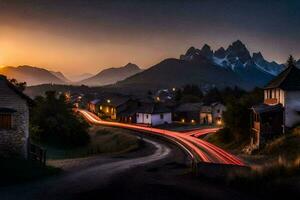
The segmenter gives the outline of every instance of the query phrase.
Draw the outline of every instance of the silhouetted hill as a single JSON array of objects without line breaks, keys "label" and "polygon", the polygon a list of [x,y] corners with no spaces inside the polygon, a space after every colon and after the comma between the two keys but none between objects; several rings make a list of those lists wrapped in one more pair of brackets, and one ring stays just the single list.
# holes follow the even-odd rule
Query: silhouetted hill
[{"label": "silhouetted hill", "polygon": [[63,73],[59,72],[50,71],[50,72],[61,80],[62,80],[67,83],[70,83],[72,81],[70,80],[68,78],[67,79]]},{"label": "silhouetted hill", "polygon": [[28,86],[32,85],[36,85],[48,83],[63,84],[66,82],[62,80],[55,75],[51,72],[45,69],[36,67],[29,66],[23,65],[25,66],[11,67],[5,67],[0,69],[0,74],[2,74],[8,77],[9,78],[14,78],[21,82],[26,82]]},{"label": "silhouetted hill", "polygon": [[91,86],[98,86],[103,85],[112,84],[131,76],[141,71],[141,70],[137,65],[130,63],[128,63],[128,64],[122,67],[118,67],[106,69],[91,77],[87,79],[83,80],[78,83]]},{"label": "silhouetted hill", "polygon": [[246,46],[239,40],[237,40],[230,45],[227,49],[220,47],[217,51],[213,51],[209,45],[205,44],[201,49],[197,49],[194,47],[189,48],[185,54],[180,56],[180,59],[167,59],[138,74],[132,76],[112,86],[112,87],[123,88],[128,88],[132,87],[148,89],[156,88],[180,86],[187,84],[197,84],[203,87],[210,87],[239,86],[248,89],[258,86],[262,86],[264,85],[284,69],[284,65],[273,62],[267,62],[259,51],[251,56]]}]

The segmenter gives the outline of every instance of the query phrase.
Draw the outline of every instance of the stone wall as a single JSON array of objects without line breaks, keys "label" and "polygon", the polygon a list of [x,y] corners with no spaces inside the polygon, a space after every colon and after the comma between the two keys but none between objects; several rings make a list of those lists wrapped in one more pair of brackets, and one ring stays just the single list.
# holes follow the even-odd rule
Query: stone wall
[{"label": "stone wall", "polygon": [[0,128],[0,157],[13,157],[11,156],[18,157],[27,158],[28,154],[29,134],[29,109],[26,100],[21,97],[8,87],[4,79],[0,79],[0,108],[8,108],[18,111],[12,114],[12,129],[6,130]]}]

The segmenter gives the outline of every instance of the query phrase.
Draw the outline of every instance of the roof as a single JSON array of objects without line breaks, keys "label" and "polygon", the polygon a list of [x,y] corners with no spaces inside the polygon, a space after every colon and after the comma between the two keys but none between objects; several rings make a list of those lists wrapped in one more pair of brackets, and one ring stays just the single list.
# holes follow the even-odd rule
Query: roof
[{"label": "roof", "polygon": [[95,105],[101,102],[101,100],[99,99],[95,99],[91,101],[90,100],[90,104],[94,104]]},{"label": "roof", "polygon": [[96,104],[107,105],[111,105],[117,107],[127,102],[131,98],[120,96],[105,96],[104,98],[104,96],[97,99],[93,99],[95,100],[90,101],[90,103],[96,105]]},{"label": "roof", "polygon": [[186,103],[179,105],[176,109],[176,111],[181,112],[196,111],[200,111],[201,109],[201,105],[202,107],[203,103]]},{"label": "roof", "polygon": [[210,106],[202,106],[200,112],[203,113],[211,113],[212,111],[212,107]]},{"label": "roof", "polygon": [[279,111],[283,109],[282,104],[270,105],[264,104],[260,104],[255,106],[254,106],[251,108],[255,111],[254,112],[259,114],[269,112],[275,111]]},{"label": "roof", "polygon": [[271,81],[270,81],[268,85],[266,85],[265,89],[280,88],[280,89],[293,91],[296,90],[300,90],[300,69],[295,66],[290,66],[282,72],[275,78]]},{"label": "roof", "polygon": [[154,114],[163,113],[167,113],[171,112],[171,110],[167,108],[167,107],[160,103],[143,103],[140,108],[137,109],[137,113],[141,113]]},{"label": "roof", "polygon": [[33,105],[34,103],[34,102],[31,98],[26,95],[21,91],[13,84],[9,81],[8,80],[6,77],[6,76],[0,74],[0,80],[3,80],[12,91],[13,91],[19,96],[25,100],[26,100],[29,105]]},{"label": "roof", "polygon": [[9,108],[0,107],[0,112],[5,113],[13,113],[18,112],[16,110]]}]

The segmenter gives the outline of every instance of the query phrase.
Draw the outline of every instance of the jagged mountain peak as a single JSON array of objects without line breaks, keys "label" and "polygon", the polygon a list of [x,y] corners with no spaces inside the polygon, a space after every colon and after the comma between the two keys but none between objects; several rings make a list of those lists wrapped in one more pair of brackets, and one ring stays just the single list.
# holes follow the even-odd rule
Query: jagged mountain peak
[{"label": "jagged mountain peak", "polygon": [[238,40],[234,42],[226,49],[226,51],[228,59],[234,59],[238,58],[242,63],[244,63],[251,59],[251,56],[246,46],[239,40]]},{"label": "jagged mountain peak", "polygon": [[221,47],[215,51],[214,56],[218,58],[224,58],[226,56],[226,52],[224,48],[222,47]]},{"label": "jagged mountain peak", "polygon": [[[240,40],[236,40],[230,44],[226,50],[222,46],[214,52],[209,45],[205,44],[200,50],[193,47],[189,48],[186,54],[181,56],[180,59],[183,60],[195,62],[199,64],[204,61],[207,62],[211,62],[212,64],[220,66],[227,69],[235,71],[248,70],[255,70],[251,68],[255,68],[265,73],[267,73],[272,75],[276,75],[283,70],[283,66],[274,62],[269,62],[265,60],[261,52],[256,52],[251,55],[245,44]],[[298,62],[300,66],[300,61],[298,61]]]},{"label": "jagged mountain peak", "polygon": [[258,53],[253,53],[252,59],[253,58],[255,60],[260,60],[264,59],[264,58],[261,52],[256,52]]},{"label": "jagged mountain peak", "polygon": [[210,59],[212,57],[213,53],[213,52],[210,46],[206,44],[204,44],[204,45],[201,49],[201,50],[200,54],[204,56],[205,56],[205,57]]}]

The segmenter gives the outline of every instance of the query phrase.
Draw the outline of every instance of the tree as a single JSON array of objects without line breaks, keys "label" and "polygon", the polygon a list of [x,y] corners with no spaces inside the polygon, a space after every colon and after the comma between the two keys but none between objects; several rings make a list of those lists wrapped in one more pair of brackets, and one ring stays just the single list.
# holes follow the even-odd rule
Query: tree
[{"label": "tree", "polygon": [[226,131],[223,130],[226,134],[224,139],[227,140],[241,141],[250,137],[250,116],[251,112],[250,108],[254,105],[260,103],[263,98],[263,90],[259,89],[260,88],[255,88],[252,92],[248,93],[246,93],[240,97],[238,98],[232,96],[231,100],[227,102],[226,106],[226,110],[223,114],[224,125]]},{"label": "tree", "polygon": [[296,62],[296,61],[292,55],[290,55],[287,61],[286,66],[288,67],[295,66]]},{"label": "tree", "polygon": [[25,82],[19,82],[15,79],[11,79],[9,80],[19,91],[23,92],[26,88],[27,83]]},{"label": "tree", "polygon": [[175,92],[175,100],[176,102],[180,102],[182,98],[182,90],[181,89],[177,89]]},{"label": "tree", "polygon": [[30,123],[31,131],[31,135],[33,139],[39,142],[45,143],[57,146],[62,146],[67,147],[85,145],[89,140],[89,136],[87,132],[89,125],[81,118],[73,113],[71,104],[68,103],[64,95],[59,95],[54,91],[48,91],[45,93],[45,97],[40,96],[35,98],[36,106],[32,110],[32,115]]}]

